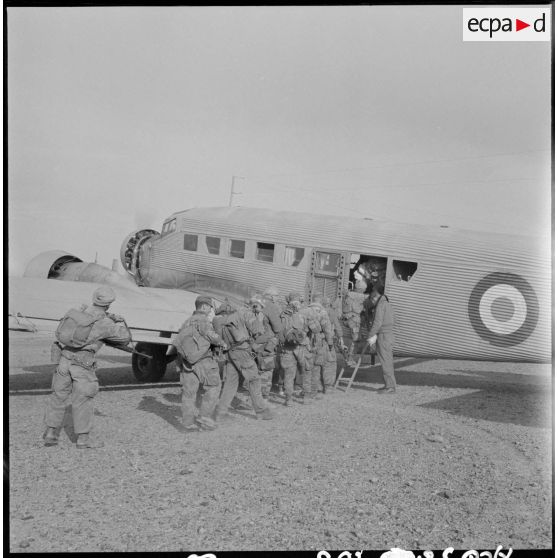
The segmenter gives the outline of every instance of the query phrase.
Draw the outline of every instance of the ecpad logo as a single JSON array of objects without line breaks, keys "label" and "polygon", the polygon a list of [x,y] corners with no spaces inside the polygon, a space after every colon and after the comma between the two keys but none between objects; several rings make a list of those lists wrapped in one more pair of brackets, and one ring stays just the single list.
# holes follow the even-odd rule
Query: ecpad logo
[{"label": "ecpad logo", "polygon": [[550,8],[463,8],[463,41],[549,41],[552,24]]}]

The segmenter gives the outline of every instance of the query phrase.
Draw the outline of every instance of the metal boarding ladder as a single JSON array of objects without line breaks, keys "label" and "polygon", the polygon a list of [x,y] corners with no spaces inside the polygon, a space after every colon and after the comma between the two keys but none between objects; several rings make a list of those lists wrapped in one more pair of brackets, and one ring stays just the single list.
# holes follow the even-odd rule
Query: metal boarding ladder
[{"label": "metal boarding ladder", "polygon": [[345,394],[350,389],[358,371],[360,367],[364,354],[369,350],[369,346],[367,345],[363,352],[360,354],[357,362],[350,377],[343,376],[346,367],[342,367],[340,372],[334,385],[334,389],[338,389],[340,382],[347,382],[344,392]]}]

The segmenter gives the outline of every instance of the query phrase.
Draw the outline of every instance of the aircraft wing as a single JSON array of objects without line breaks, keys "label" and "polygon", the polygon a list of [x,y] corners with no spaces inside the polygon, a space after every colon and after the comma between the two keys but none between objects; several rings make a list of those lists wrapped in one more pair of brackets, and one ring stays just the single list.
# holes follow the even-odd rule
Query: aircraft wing
[{"label": "aircraft wing", "polygon": [[[193,313],[195,300],[198,295],[192,292],[172,289],[140,288],[133,285],[129,287],[110,285],[116,292],[116,299],[109,310],[124,317],[131,331],[133,341],[155,343],[169,345],[182,324]],[[9,277],[9,328],[34,329],[41,331],[52,332],[56,329],[58,322],[70,308],[90,303],[93,291],[102,283],[21,277]]]}]

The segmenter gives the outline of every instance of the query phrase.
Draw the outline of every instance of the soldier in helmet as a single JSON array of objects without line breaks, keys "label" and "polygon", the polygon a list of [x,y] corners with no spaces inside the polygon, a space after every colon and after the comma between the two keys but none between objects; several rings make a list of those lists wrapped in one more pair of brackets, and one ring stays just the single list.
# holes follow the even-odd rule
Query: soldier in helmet
[{"label": "soldier in helmet", "polygon": [[310,346],[310,318],[308,314],[301,312],[302,304],[302,295],[296,292],[291,292],[287,297],[287,305],[281,314],[281,319],[283,326],[281,334],[281,344],[280,361],[284,374],[285,405],[290,407],[293,394],[295,377],[298,370],[303,379],[311,376],[313,365],[313,356]]},{"label": "soldier in helmet", "polygon": [[343,297],[342,318],[345,323],[351,332],[351,342],[346,359],[349,366],[356,366],[354,359],[353,354],[360,337],[362,313],[366,296],[365,292],[367,285],[364,280],[360,279],[356,281],[354,290],[345,292]]},{"label": "soldier in helmet", "polygon": [[268,399],[271,388],[272,373],[275,366],[275,362],[277,339],[272,329],[268,318],[263,311],[265,304],[264,300],[260,295],[256,294],[249,299],[250,310],[245,311],[245,321],[250,337],[250,342],[251,348],[254,353],[260,376],[262,396]]},{"label": "soldier in helmet", "polygon": [[282,328],[280,317],[283,307],[280,302],[280,297],[278,289],[274,286],[270,286],[264,291],[263,296],[264,307],[262,311],[268,318],[272,330],[275,335],[278,336]]},{"label": "soldier in helmet", "polygon": [[331,351],[334,352],[333,341],[333,332],[332,325],[326,310],[323,306],[323,297],[319,294],[314,294],[308,309],[312,313],[311,318],[315,320],[319,326],[319,330],[314,331],[310,334],[311,344],[310,346],[313,353],[314,360],[312,372],[306,376],[306,382],[303,381],[303,389],[305,397],[321,399],[326,390],[325,372],[328,359]]},{"label": "soldier in helmet", "polygon": [[[324,297],[322,302],[332,325],[334,336],[334,340],[336,340],[341,351],[345,351],[346,349],[343,338],[342,328],[336,310],[333,306],[330,298]],[[337,363],[337,355],[334,349],[329,349],[323,373],[323,384],[324,394],[326,394],[330,391],[334,384],[336,379]]]},{"label": "soldier in helmet", "polygon": [[[218,362],[212,348],[227,348],[226,343],[214,330],[211,320],[211,316],[213,312],[213,300],[207,296],[197,296],[195,303],[195,310],[193,314],[182,326],[173,343],[177,350],[177,368],[179,369],[182,388],[182,415],[184,428],[188,431],[196,431],[200,429],[212,430],[217,427],[212,416],[219,397],[221,386]],[[203,393],[199,415],[195,417],[195,403],[198,390],[202,387]]]},{"label": "soldier in helmet", "polygon": [[262,397],[261,383],[257,365],[251,352],[250,337],[248,330],[246,316],[235,308],[226,300],[216,311],[216,315],[213,321],[215,329],[220,336],[224,339],[229,348],[224,370],[224,382],[222,392],[215,413],[215,419],[221,420],[227,417],[229,407],[237,391],[240,377],[243,377],[247,384],[252,405],[258,419],[270,420],[274,416]]},{"label": "soldier in helmet", "polygon": [[[269,320],[270,326],[278,342],[280,339],[282,328],[282,324],[280,316],[284,308],[281,302],[278,288],[272,285],[265,290],[263,294],[264,305],[263,312]],[[281,395],[284,395],[283,386],[283,371],[280,364],[279,354],[277,352],[275,366],[272,375],[272,389]]]},{"label": "soldier in helmet", "polygon": [[108,313],[109,306],[116,298],[114,290],[107,286],[101,286],[94,291],[91,305],[84,305],[79,309],[72,309],[61,320],[56,333],[57,341],[53,346],[53,356],[58,366],[53,374],[52,393],[48,400],[45,416],[46,430],[43,437],[46,446],[57,445],[59,432],[62,425],[67,404],[71,401],[74,431],[77,435],[76,447],[80,449],[95,448],[104,446],[102,440],[92,440],[89,435],[92,428],[94,410],[93,400],[99,389],[96,373],[97,364],[96,355],[105,342],[127,346],[131,340],[131,335],[122,317]]}]

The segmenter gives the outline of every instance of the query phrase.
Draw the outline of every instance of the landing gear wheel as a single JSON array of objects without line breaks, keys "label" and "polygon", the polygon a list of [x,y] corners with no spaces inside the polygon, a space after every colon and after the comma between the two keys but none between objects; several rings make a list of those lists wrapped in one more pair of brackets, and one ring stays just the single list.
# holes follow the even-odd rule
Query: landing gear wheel
[{"label": "landing gear wheel", "polygon": [[137,354],[132,354],[132,366],[134,375],[138,382],[157,382],[164,376],[166,369],[167,359],[165,354],[167,347],[162,345],[147,343],[137,343],[135,349],[137,351],[154,357],[150,359]]}]

